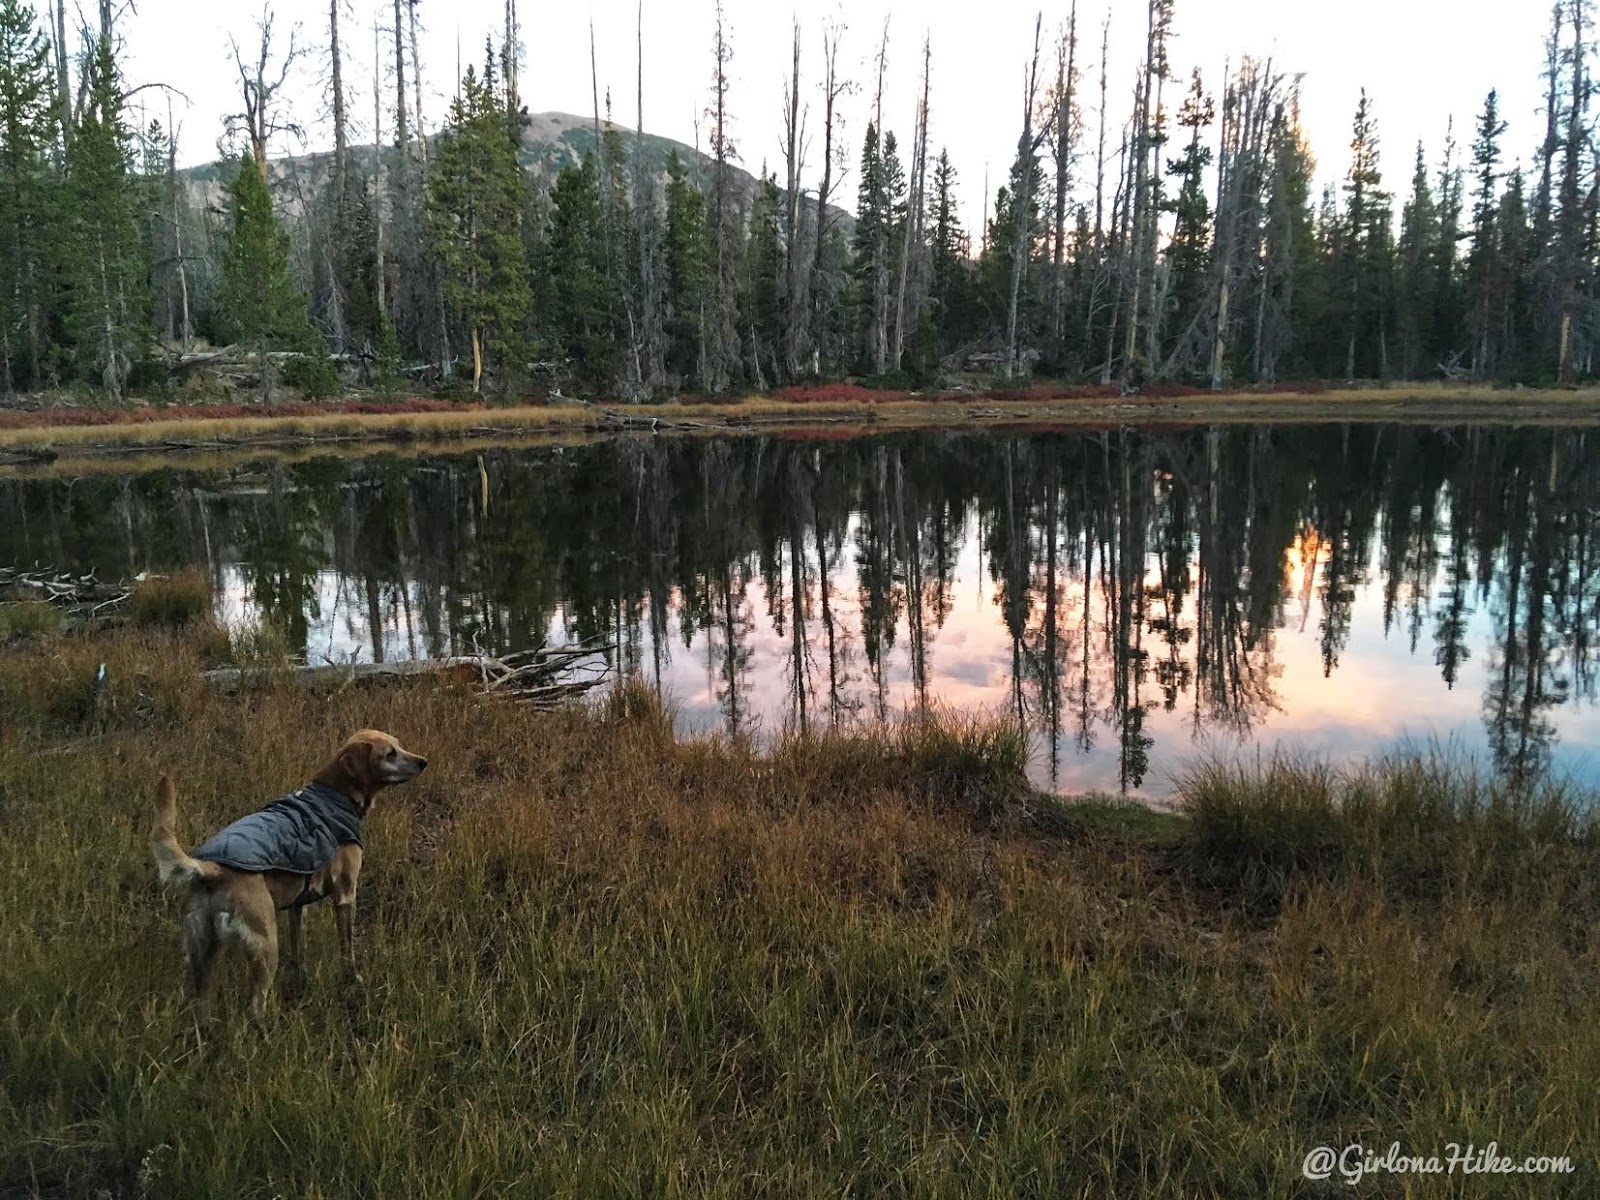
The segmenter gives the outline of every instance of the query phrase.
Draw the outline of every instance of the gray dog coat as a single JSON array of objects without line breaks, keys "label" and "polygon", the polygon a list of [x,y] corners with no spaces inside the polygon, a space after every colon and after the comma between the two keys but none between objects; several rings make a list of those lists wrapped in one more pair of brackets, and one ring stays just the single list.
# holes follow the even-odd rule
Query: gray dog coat
[{"label": "gray dog coat", "polygon": [[361,844],[362,813],[346,795],[318,783],[311,783],[226,826],[191,853],[192,857],[248,872],[280,871],[309,876],[329,864],[341,843]]}]

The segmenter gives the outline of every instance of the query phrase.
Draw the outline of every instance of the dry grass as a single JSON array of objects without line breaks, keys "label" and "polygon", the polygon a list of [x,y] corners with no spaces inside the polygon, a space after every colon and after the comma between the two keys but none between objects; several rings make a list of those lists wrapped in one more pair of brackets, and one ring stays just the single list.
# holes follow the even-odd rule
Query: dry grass
[{"label": "dry grass", "polygon": [[[655,698],[630,688],[591,710],[538,714],[426,685],[312,694],[271,681],[228,699],[200,685],[198,638],[127,629],[110,636],[46,638],[0,655],[0,1194],[63,1196],[862,1196],[1214,1197],[1315,1195],[1298,1170],[1309,1147],[1355,1141],[1442,1150],[1449,1140],[1575,1157],[1583,1174],[1561,1181],[1473,1180],[1471,1195],[1594,1194],[1600,1029],[1594,1020],[1593,826],[1499,811],[1470,826],[1522,847],[1514,866],[1567,881],[1515,887],[1477,851],[1450,856],[1433,877],[1461,884],[1390,892],[1419,859],[1371,860],[1397,837],[1424,856],[1463,833],[1437,785],[1372,784],[1365,817],[1319,801],[1314,777],[1274,809],[1285,779],[1204,783],[1188,830],[1107,803],[1056,808],[1021,791],[1019,739],[1004,726],[942,719],[886,734],[821,735],[782,742],[766,755],[716,740],[680,744]],[[339,990],[329,914],[310,912],[311,984],[257,1035],[234,1018],[201,1036],[178,989],[176,898],[156,891],[144,847],[150,784],[161,769],[179,779],[182,831],[191,841],[304,779],[349,728],[386,727],[434,761],[418,783],[384,797],[371,820],[361,906],[366,986]],[[1316,854],[1279,855],[1269,838],[1287,809],[1298,813],[1293,842],[1365,846],[1326,871]],[[91,737],[84,698],[99,662],[107,663],[108,700]],[[1410,1196],[1460,1195],[1461,1178],[1414,1176]],[[1251,901],[1269,869],[1281,882],[1267,907]]]},{"label": "dry grass", "polygon": [[171,575],[154,577],[140,582],[133,589],[128,599],[125,616],[137,626],[177,630],[211,617],[213,601],[210,583],[203,570],[193,569]]},{"label": "dry grass", "polygon": [[1303,395],[1293,390],[1196,394],[1195,389],[1158,389],[1140,397],[1088,394],[1099,390],[1041,385],[1012,392],[916,396],[837,386],[801,390],[818,398],[792,400],[764,396],[658,405],[547,405],[499,408],[455,407],[431,411],[404,411],[407,405],[346,404],[348,411],[305,416],[306,405],[276,416],[158,417],[159,410],[136,410],[139,419],[125,423],[49,424],[49,411],[29,416],[44,423],[0,429],[0,448],[18,455],[123,452],[143,447],[206,453],[234,446],[288,446],[308,442],[440,442],[470,438],[513,438],[555,434],[575,435],[616,427],[603,414],[720,430],[752,425],[815,425],[820,419],[874,427],[955,426],[975,421],[1039,419],[1062,425],[1111,420],[1117,423],[1348,420],[1366,417],[1388,420],[1593,419],[1600,415],[1600,390],[1510,390],[1423,383],[1381,388],[1332,389]]}]

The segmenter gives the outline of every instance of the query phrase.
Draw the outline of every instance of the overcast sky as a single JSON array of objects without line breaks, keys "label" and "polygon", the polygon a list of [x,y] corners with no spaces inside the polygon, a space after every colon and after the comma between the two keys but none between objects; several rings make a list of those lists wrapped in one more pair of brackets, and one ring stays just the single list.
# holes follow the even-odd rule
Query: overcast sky
[{"label": "overcast sky", "polygon": [[[1351,0],[1317,5],[1298,0],[1176,0],[1169,101],[1174,108],[1193,66],[1200,66],[1209,90],[1218,90],[1225,65],[1245,55],[1268,57],[1288,73],[1302,73],[1302,115],[1323,181],[1340,178],[1348,163],[1351,118],[1362,86],[1374,97],[1386,186],[1404,198],[1419,137],[1435,165],[1442,158],[1450,117],[1462,155],[1469,150],[1474,122],[1489,88],[1499,88],[1507,157],[1529,162],[1542,127],[1539,77],[1549,5],[1531,0]],[[881,0],[801,0],[791,9],[765,0],[726,0],[726,21],[734,54],[731,73],[733,131],[743,165],[755,173],[765,161],[781,172],[781,96],[790,61],[791,11],[803,30],[802,90],[815,134],[806,172],[813,189],[821,167],[820,46],[825,21],[846,24],[840,66],[858,85],[844,105],[844,137],[850,156],[841,202],[853,207],[857,156],[875,91],[875,56],[886,16],[890,20],[884,123],[909,144],[920,81],[922,40],[932,39],[931,148],[948,147],[959,176],[959,195],[968,228],[978,225],[987,173],[991,191],[1004,178],[1020,127],[1023,74],[1031,46],[1037,0],[933,0],[895,5]],[[230,33],[248,50],[259,10],[250,3],[137,0],[137,12],[123,17],[129,83],[168,82],[188,95],[175,103],[185,163],[213,160],[224,114],[238,109],[238,78],[228,51]],[[593,19],[602,96],[610,87],[617,121],[632,127],[635,115],[635,0],[551,3],[522,0],[522,95],[530,111],[592,112],[588,38]],[[693,144],[709,97],[714,2],[646,0],[643,11],[646,130]],[[481,62],[485,36],[503,28],[503,0],[423,0],[420,11],[426,118],[430,130],[441,124],[458,61]],[[1093,137],[1097,117],[1100,26],[1110,12],[1109,91],[1113,144],[1129,110],[1144,34],[1145,0],[1079,1],[1083,112]],[[330,145],[325,56],[328,10],[326,0],[275,0],[280,36],[298,22],[300,40],[318,50],[292,77],[293,117],[307,129],[304,145],[285,142],[284,151]],[[347,89],[361,140],[371,139],[374,23],[393,19],[366,0],[352,0],[343,11]],[[1067,3],[1043,10],[1047,47],[1067,19]],[[1078,175],[1092,189],[1091,145]],[[138,97],[163,116],[165,103],[147,91]],[[384,115],[385,137],[392,137],[392,101]]]}]

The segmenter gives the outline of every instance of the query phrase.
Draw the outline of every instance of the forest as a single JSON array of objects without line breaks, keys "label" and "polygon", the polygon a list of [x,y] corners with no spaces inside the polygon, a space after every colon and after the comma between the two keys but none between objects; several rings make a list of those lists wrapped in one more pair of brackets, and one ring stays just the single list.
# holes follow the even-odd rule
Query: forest
[{"label": "forest", "polygon": [[[240,108],[221,128],[211,194],[180,168],[174,121],[150,117],[166,85],[126,82],[117,14],[101,0],[98,23],[70,30],[64,0],[40,13],[21,0],[0,2],[0,398],[59,391],[91,401],[216,399],[220,385],[197,368],[232,354],[253,364],[246,398],[323,397],[354,387],[380,394],[589,395],[635,402],[851,379],[898,387],[942,386],[962,371],[1138,388],[1157,381],[1220,388],[1328,379],[1573,384],[1593,374],[1600,225],[1592,116],[1592,0],[1559,0],[1552,10],[1543,71],[1544,136],[1521,169],[1492,90],[1462,144],[1415,148],[1408,178],[1380,153],[1380,116],[1363,90],[1352,119],[1349,173],[1317,191],[1316,160],[1298,119],[1300,77],[1246,55],[1219,78],[1181,77],[1168,59],[1175,0],[1146,0],[1142,59],[1129,80],[1108,59],[1109,10],[1098,24],[1073,5],[1055,28],[1036,20],[1017,105],[1016,138],[995,156],[1012,164],[975,230],[962,228],[957,189],[973,187],[937,144],[932,47],[920,46],[921,93],[913,129],[888,129],[883,86],[888,30],[875,50],[876,78],[851,79],[840,69],[843,23],[794,28],[794,59],[782,82],[783,162],[746,176],[728,108],[731,42],[720,7],[706,67],[705,152],[652,153],[641,62],[634,128],[612,118],[610,89],[580,155],[547,178],[525,169],[522,29],[514,0],[476,63],[460,73],[442,129],[425,126],[415,0],[396,0],[379,25],[359,32],[336,0],[322,28],[286,30],[268,8],[233,54]],[[285,83],[310,58],[327,65],[333,149],[285,163],[272,152],[297,127]],[[378,94],[356,97],[341,66],[370,33]],[[847,135],[837,110],[852,91],[871,99],[864,135]],[[380,145],[352,144],[352,112],[369,102]]]}]

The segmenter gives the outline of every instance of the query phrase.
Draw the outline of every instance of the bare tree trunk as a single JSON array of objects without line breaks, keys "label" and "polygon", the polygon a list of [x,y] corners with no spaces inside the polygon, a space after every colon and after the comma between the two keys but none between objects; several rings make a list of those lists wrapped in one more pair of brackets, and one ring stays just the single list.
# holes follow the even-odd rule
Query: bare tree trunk
[{"label": "bare tree trunk", "polygon": [[374,180],[373,211],[375,223],[375,249],[374,286],[376,307],[380,318],[387,316],[385,243],[384,232],[385,176],[382,125],[381,48],[379,24],[374,16],[373,32],[374,36]]},{"label": "bare tree trunk", "polygon": [[[519,70],[520,51],[519,47],[520,35],[516,5],[516,0],[506,0],[505,11],[505,84],[509,111],[514,114],[520,111]],[[593,27],[591,18],[591,56],[593,61]]]},{"label": "bare tree trunk", "polygon": [[1076,0],[1072,0],[1065,46],[1058,45],[1058,69],[1055,112],[1055,156],[1056,178],[1054,216],[1052,301],[1052,332],[1057,358],[1061,357],[1065,336],[1066,280],[1065,265],[1066,218],[1073,146],[1073,113],[1076,76]]},{"label": "bare tree trunk", "polygon": [[403,0],[394,0],[394,51],[396,75],[396,137],[403,162],[409,151],[407,100],[405,77],[405,58],[403,38],[402,11]]},{"label": "bare tree trunk", "polygon": [[329,21],[332,104],[335,140],[335,214],[331,278],[330,282],[333,299],[332,344],[336,352],[343,352],[346,334],[343,318],[344,290],[347,286],[346,269],[350,250],[348,179],[349,172],[346,115],[342,76],[342,59],[339,36],[339,7],[342,0],[329,0]]},{"label": "bare tree trunk", "polygon": [[1151,145],[1151,123],[1152,85],[1157,76],[1159,49],[1157,11],[1158,0],[1148,0],[1148,13],[1146,58],[1141,78],[1134,134],[1134,179],[1132,237],[1133,272],[1121,374],[1125,382],[1131,379],[1138,349],[1138,338],[1145,285],[1146,240],[1150,237],[1147,208],[1148,182],[1148,162]]},{"label": "bare tree trunk", "polygon": [[1007,315],[1007,346],[1004,375],[1009,378],[1016,376],[1018,366],[1017,325],[1021,286],[1028,247],[1028,217],[1031,201],[1032,161],[1035,145],[1032,122],[1037,83],[1040,33],[1042,28],[1042,13],[1036,16],[1035,38],[1025,94],[1023,129],[1018,144],[1019,175],[1016,192],[1012,199],[1012,256]]},{"label": "bare tree trunk", "polygon": [[419,156],[420,161],[426,164],[428,157],[428,147],[423,118],[423,89],[421,81],[421,67],[419,50],[418,9],[421,0],[408,0],[408,17],[412,72],[412,83],[414,99],[414,129],[417,136]]},{"label": "bare tree trunk", "polygon": [[55,11],[55,27],[54,46],[58,93],[58,111],[60,130],[62,165],[66,163],[71,135],[72,113],[72,93],[70,81],[69,54],[66,30],[65,0],[57,0]]},{"label": "bare tree trunk", "polygon": [[914,252],[919,252],[922,246],[928,112],[931,64],[931,43],[925,38],[923,85],[915,126],[912,172],[907,209],[906,228],[903,232],[897,284],[892,352],[892,362],[896,372],[902,369],[906,325],[916,314],[908,310],[908,284],[911,260]]},{"label": "bare tree trunk", "polygon": [[800,261],[801,224],[803,217],[803,198],[801,188],[804,153],[804,130],[799,98],[801,39],[799,21],[795,20],[793,30],[793,60],[784,109],[786,180],[785,277],[785,296],[784,375],[790,382],[798,377],[801,370],[801,354],[806,335],[807,306],[802,294],[803,280]]},{"label": "bare tree trunk", "polygon": [[189,294],[182,225],[180,221],[180,194],[176,170],[177,133],[173,121],[170,94],[168,104],[168,183],[172,205],[171,219],[174,238],[174,253],[179,285],[180,307],[178,328],[174,332],[184,354],[190,350],[192,335],[189,308]]},{"label": "bare tree trunk", "polygon": [[823,173],[817,196],[816,241],[809,285],[809,324],[813,347],[810,373],[820,373],[820,353],[823,337],[821,322],[821,305],[825,294],[824,259],[829,223],[828,209],[832,194],[834,154],[833,142],[836,102],[846,89],[837,74],[837,57],[840,29],[824,30],[824,162]]},{"label": "bare tree trunk", "polygon": [[643,67],[642,10],[643,0],[639,0],[636,17],[637,117],[633,184],[635,216],[634,225],[637,244],[638,297],[641,325],[638,342],[642,344],[642,360],[637,369],[645,393],[653,393],[664,374],[662,355],[662,326],[656,270],[656,209],[652,183],[645,161],[643,118]]}]

